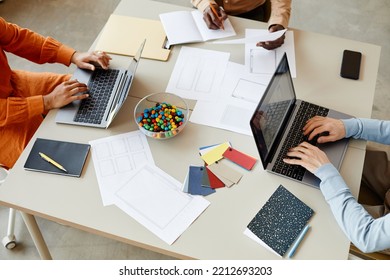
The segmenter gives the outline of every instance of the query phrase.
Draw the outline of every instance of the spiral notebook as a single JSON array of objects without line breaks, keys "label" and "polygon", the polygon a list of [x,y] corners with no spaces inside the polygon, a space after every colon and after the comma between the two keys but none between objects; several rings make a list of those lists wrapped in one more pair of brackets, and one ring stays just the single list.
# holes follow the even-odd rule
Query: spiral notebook
[{"label": "spiral notebook", "polygon": [[264,205],[250,222],[244,232],[244,234],[278,255],[283,257],[288,250],[292,245],[306,225],[314,213],[312,209],[283,186],[281,184]]},{"label": "spiral notebook", "polygon": [[[29,155],[24,166],[26,170],[42,172],[75,177],[80,177],[90,148],[89,144],[76,143],[72,142],[60,141],[47,139],[37,138],[34,143]],[[42,153],[62,166],[66,171],[63,170],[43,158],[39,153]]]}]

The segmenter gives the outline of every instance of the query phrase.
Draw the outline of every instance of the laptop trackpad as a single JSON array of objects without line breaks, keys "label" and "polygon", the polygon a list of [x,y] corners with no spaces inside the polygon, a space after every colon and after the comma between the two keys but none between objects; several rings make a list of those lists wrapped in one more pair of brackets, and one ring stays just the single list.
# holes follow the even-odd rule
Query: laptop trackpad
[{"label": "laptop trackpad", "polygon": [[343,139],[338,141],[330,143],[322,144],[318,144],[318,148],[319,148],[324,151],[332,164],[339,170],[341,166],[342,160],[344,157],[348,144],[349,139]]},{"label": "laptop trackpad", "polygon": [[67,105],[63,107],[59,110],[58,111],[56,115],[56,122],[63,123],[63,122],[67,123],[70,121],[68,120],[73,120],[77,112],[81,102],[81,100],[76,100]]},{"label": "laptop trackpad", "polygon": [[[331,163],[339,170],[340,170],[341,164],[347,149],[349,139],[343,139],[338,141],[330,143],[322,144],[318,144],[317,147],[325,152]],[[320,184],[320,180],[314,175],[311,172],[307,171],[305,173],[303,182],[306,183],[319,187]]]},{"label": "laptop trackpad", "polygon": [[88,85],[90,79],[93,72],[94,71],[83,69],[77,68],[73,75],[71,79],[74,79],[80,82]]}]

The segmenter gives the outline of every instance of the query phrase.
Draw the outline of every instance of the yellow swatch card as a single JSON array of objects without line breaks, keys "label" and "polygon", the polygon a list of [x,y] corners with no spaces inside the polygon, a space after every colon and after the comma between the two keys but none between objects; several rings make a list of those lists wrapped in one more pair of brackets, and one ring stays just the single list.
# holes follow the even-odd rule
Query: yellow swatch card
[{"label": "yellow swatch card", "polygon": [[230,147],[230,143],[228,141],[217,146],[209,151],[200,157],[209,165],[212,164],[219,160],[223,158],[223,153]]}]

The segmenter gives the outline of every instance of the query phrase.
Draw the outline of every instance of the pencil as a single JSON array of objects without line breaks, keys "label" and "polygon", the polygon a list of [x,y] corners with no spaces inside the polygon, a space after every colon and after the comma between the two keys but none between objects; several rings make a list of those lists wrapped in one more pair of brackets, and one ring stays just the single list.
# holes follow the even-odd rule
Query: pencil
[{"label": "pencil", "polygon": [[224,27],[222,19],[220,18],[218,13],[215,8],[213,4],[210,3],[210,8],[212,12],[220,22],[221,23],[221,27],[224,31]]},{"label": "pencil", "polygon": [[300,244],[307,232],[311,225],[307,224],[302,231],[298,237],[292,248],[289,253],[288,256],[290,258],[294,255],[296,250]]}]

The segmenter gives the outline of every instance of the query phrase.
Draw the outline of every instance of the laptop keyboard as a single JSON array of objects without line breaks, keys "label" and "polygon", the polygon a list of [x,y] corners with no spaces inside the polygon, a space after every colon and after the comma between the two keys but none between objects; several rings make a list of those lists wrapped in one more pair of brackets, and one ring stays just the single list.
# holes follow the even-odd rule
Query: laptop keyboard
[{"label": "laptop keyboard", "polygon": [[88,83],[89,92],[88,90],[89,97],[82,100],[80,106],[76,115],[73,121],[78,122],[96,124],[101,124],[106,108],[111,96],[112,91],[119,73],[119,70],[115,69],[110,69],[106,70],[102,69],[96,69],[93,73],[89,85]]},{"label": "laptop keyboard", "polygon": [[[284,143],[275,163],[272,170],[277,173],[302,181],[304,173],[306,169],[300,166],[296,165],[290,165],[283,162],[283,158],[287,157],[287,153],[289,149],[296,146],[304,141],[308,141],[307,137],[303,135],[302,130],[307,120],[317,115],[322,116],[327,116],[329,109],[313,104],[306,102],[302,101],[299,109]],[[310,143],[315,145],[318,143]]]}]

